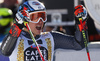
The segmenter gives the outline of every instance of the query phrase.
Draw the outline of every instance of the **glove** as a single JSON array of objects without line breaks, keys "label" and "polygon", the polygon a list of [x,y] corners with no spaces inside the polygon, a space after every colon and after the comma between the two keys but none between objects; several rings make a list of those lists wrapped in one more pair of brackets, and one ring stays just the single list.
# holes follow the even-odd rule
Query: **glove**
[{"label": "glove", "polygon": [[[87,20],[86,21],[87,17],[87,12],[84,6],[83,5],[79,5],[75,7],[74,15],[75,15],[76,24],[78,24],[78,27],[81,32],[84,27],[85,31],[87,28],[86,22]],[[80,20],[79,22],[80,17],[82,20],[82,24],[83,26],[80,25]]]},{"label": "glove", "polygon": [[75,7],[74,16],[75,14],[75,20],[78,21],[79,21],[79,17],[80,19],[81,17],[84,22],[87,18],[87,13],[86,9],[83,5],[79,5]]},{"label": "glove", "polygon": [[27,22],[29,22],[30,18],[29,20],[29,15],[27,11],[20,11],[16,13],[16,17],[15,22],[11,28],[9,32],[11,36],[15,37],[19,37],[19,36],[21,32],[23,27],[25,27],[24,23]]},{"label": "glove", "polygon": [[26,26],[23,24],[26,22],[28,22],[30,21],[29,17],[29,13],[25,10],[23,10],[16,13],[16,15],[15,24],[21,29]]}]

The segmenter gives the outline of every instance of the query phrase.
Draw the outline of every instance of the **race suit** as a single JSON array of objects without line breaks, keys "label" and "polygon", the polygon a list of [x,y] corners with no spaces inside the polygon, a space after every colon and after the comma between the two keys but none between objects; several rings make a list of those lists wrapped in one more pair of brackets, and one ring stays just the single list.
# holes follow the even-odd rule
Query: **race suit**
[{"label": "race suit", "polygon": [[[45,60],[46,61],[51,61],[53,60],[53,56],[54,50],[59,48],[66,49],[72,49],[79,50],[85,47],[84,44],[84,43],[82,34],[83,33],[78,30],[76,30],[75,36],[71,36],[63,34],[59,32],[51,31],[53,32],[42,32],[41,35],[36,36],[35,38],[37,42],[39,45],[41,51]],[[11,40],[13,41],[16,40],[16,43],[12,44],[15,45],[13,52],[11,53],[11,51],[7,50],[10,51],[5,54],[5,53],[2,54],[9,55],[10,52],[11,54],[9,57],[9,60],[12,61],[16,61],[20,60],[25,61],[42,61],[42,60],[39,54],[37,49],[36,48],[35,44],[33,42],[29,33],[25,31],[22,31],[20,35],[17,40],[15,39]],[[6,48],[4,47],[3,46],[4,45],[9,45],[9,46],[13,43],[10,42],[10,44],[7,44],[8,42],[5,42],[6,44],[3,44],[2,43],[2,48]],[[9,47],[6,47],[7,48],[9,49]]]}]

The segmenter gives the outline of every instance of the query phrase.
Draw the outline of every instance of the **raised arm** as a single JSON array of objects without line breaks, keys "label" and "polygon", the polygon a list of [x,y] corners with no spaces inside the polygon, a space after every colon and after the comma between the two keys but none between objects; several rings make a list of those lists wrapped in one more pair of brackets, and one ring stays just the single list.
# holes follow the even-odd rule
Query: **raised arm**
[{"label": "raised arm", "polygon": [[51,32],[51,33],[53,36],[54,37],[55,49],[59,48],[68,49],[74,49],[79,50],[85,47],[83,37],[81,24],[80,26],[79,18],[82,17],[83,20],[82,23],[84,27],[86,37],[86,39],[88,35],[87,34],[87,26],[86,22],[87,14],[86,9],[81,5],[75,7],[75,13],[74,11],[75,17],[75,29],[76,27],[75,35],[74,36],[66,35],[59,33],[55,32]]}]

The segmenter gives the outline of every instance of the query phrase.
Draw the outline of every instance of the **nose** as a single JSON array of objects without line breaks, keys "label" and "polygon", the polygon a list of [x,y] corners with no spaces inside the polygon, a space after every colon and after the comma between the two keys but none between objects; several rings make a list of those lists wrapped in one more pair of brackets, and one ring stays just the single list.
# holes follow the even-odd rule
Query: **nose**
[{"label": "nose", "polygon": [[43,23],[42,18],[41,20],[40,18],[39,23]]}]

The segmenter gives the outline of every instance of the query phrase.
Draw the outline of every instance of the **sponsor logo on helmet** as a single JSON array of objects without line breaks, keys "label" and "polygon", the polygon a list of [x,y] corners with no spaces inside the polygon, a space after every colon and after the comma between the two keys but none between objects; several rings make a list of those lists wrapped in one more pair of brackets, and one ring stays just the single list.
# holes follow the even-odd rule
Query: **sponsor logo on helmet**
[{"label": "sponsor logo on helmet", "polygon": [[33,5],[40,5],[40,3],[36,2],[32,2]]},{"label": "sponsor logo on helmet", "polygon": [[41,9],[40,5],[38,8],[39,9]]}]

